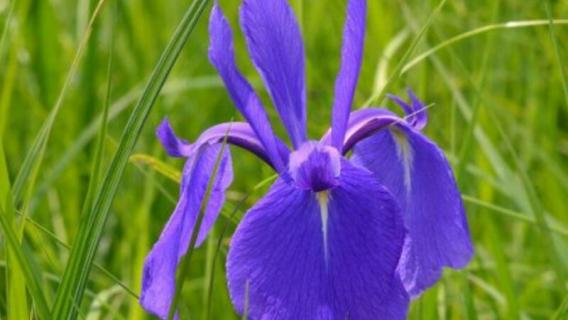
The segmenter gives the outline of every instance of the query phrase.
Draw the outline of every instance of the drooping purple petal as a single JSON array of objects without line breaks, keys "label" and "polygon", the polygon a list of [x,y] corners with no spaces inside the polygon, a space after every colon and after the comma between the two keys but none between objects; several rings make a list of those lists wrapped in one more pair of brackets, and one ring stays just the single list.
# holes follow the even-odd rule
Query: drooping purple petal
[{"label": "drooping purple petal", "polygon": [[350,111],[358,79],[361,66],[364,44],[366,17],[366,0],[349,0],[347,10],[347,14],[343,34],[343,41],[341,63],[340,70],[335,83],[335,92],[332,117],[332,137],[331,141],[333,146],[340,150],[342,149]]},{"label": "drooping purple petal", "polygon": [[161,143],[168,154],[173,157],[185,157],[189,156],[191,148],[190,144],[186,141],[177,137],[170,124],[168,120],[164,119],[158,127],[156,131],[156,134]]},{"label": "drooping purple petal", "polygon": [[[385,109],[365,108],[352,112],[349,116],[349,122],[346,130],[342,149],[340,149],[342,154],[347,154],[353,147],[357,143],[362,140],[391,125],[404,122],[404,120],[400,118],[395,114]],[[329,130],[320,140],[322,144],[329,144],[332,138],[333,130]]]},{"label": "drooping purple petal", "polygon": [[[194,144],[190,145],[187,149],[188,156],[190,156],[204,144],[209,143],[208,144],[222,142],[226,136],[228,144],[235,145],[251,152],[263,160],[268,164],[275,168],[275,167],[272,161],[261,142],[257,137],[256,134],[248,123],[240,122],[231,122],[216,125],[208,129],[201,134]],[[290,152],[284,142],[275,137],[275,141],[279,156],[283,163],[287,163]]]},{"label": "drooping purple petal", "polygon": [[324,193],[316,193],[301,190],[281,180],[277,181],[266,196],[245,215],[232,240],[227,262],[228,281],[231,298],[237,311],[243,313],[246,304],[247,312],[251,319],[378,319],[405,319],[409,299],[395,271],[400,256],[405,232],[397,203],[369,172],[343,161],[339,186]]},{"label": "drooping purple petal", "polygon": [[[144,309],[162,319],[166,319],[175,289],[175,280],[176,270],[179,260],[187,251],[194,226],[202,205],[210,178],[213,172],[218,155],[223,145],[219,144],[203,145],[195,155],[187,160],[183,174],[178,204],[159,238],[145,260],[140,301]],[[233,174],[229,150],[226,149],[217,171],[212,189],[196,243],[197,247],[203,242],[218,216],[225,199],[225,191],[233,180]]]},{"label": "drooping purple petal", "polygon": [[238,109],[250,125],[265,148],[267,155],[278,172],[285,172],[285,165],[280,158],[278,149],[276,144],[275,137],[266,113],[262,106],[261,102],[249,83],[240,73],[235,63],[232,32],[228,23],[217,3],[215,3],[212,10],[209,27],[210,38],[209,59],[218,71],[225,84],[230,95]]},{"label": "drooping purple petal", "polygon": [[439,279],[443,267],[464,268],[472,257],[473,250],[462,200],[450,166],[443,153],[438,147],[424,136],[407,124],[398,124],[388,129],[384,129],[355,145],[353,161],[359,163],[373,172],[378,181],[386,186],[396,197],[403,209],[405,223],[409,231],[399,266],[400,275],[409,294],[414,297],[432,285]]},{"label": "drooping purple petal", "polygon": [[249,52],[253,62],[260,73],[272,98],[278,112],[295,148],[306,140],[306,101],[304,48],[302,37],[293,12],[286,0],[244,0],[241,10],[241,24],[244,31]]}]

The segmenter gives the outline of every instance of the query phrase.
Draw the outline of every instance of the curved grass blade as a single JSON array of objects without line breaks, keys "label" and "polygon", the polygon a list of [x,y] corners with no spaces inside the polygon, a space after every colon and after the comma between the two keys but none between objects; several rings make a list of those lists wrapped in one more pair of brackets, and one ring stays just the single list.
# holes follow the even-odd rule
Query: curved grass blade
[{"label": "curved grass blade", "polygon": [[[538,222],[526,214],[517,212],[507,208],[502,207],[486,201],[481,200],[477,198],[467,195],[461,195],[464,201],[475,205],[489,209],[504,216],[523,222],[524,222],[538,226]],[[547,219],[549,225],[550,231],[557,233],[564,236],[568,236],[568,230],[564,227],[558,224],[554,224],[554,223],[551,219]]]},{"label": "curved grass blade", "polygon": [[148,116],[168,76],[185,44],[209,1],[205,0],[195,0],[186,12],[169,42],[153,72],[140,100],[132,112],[127,124],[124,130],[117,150],[96,198],[93,208],[81,223],[77,239],[74,245],[59,289],[56,298],[53,313],[53,318],[64,320],[75,318],[76,312],[73,307],[74,302],[78,305],[81,303],[92,264],[109,211],[130,156]]},{"label": "curved grass blade", "polygon": [[441,50],[462,40],[473,37],[480,34],[495,30],[504,29],[524,28],[531,27],[553,25],[564,25],[568,24],[568,19],[555,19],[553,20],[533,20],[511,21],[483,26],[463,33],[453,37],[437,45],[432,47],[428,50],[414,58],[403,67],[401,73],[405,73],[412,68],[430,56]]}]

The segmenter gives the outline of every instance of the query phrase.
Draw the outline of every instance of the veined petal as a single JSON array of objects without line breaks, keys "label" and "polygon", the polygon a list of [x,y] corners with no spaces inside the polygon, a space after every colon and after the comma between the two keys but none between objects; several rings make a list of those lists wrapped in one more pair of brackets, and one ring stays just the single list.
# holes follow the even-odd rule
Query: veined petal
[{"label": "veined petal", "polygon": [[246,79],[242,76],[235,63],[234,57],[233,38],[231,29],[218,4],[215,2],[211,14],[209,27],[210,37],[209,58],[211,62],[216,68],[224,82],[230,95],[236,106],[254,131],[264,147],[267,156],[278,172],[285,172],[285,164],[280,158],[275,136],[272,129],[266,113],[260,100]]},{"label": "veined petal", "polygon": [[414,297],[432,285],[440,278],[443,267],[464,268],[474,254],[462,200],[450,166],[443,153],[437,146],[409,125],[400,123],[388,129],[380,131],[355,145],[353,161],[359,163],[373,172],[375,177],[393,193],[402,207],[406,226],[409,231],[399,266],[400,275],[409,294]]},{"label": "veined petal", "polygon": [[343,147],[345,132],[347,128],[349,115],[360,71],[364,46],[365,29],[366,19],[366,0],[349,0],[347,10],[347,14],[343,34],[343,43],[340,70],[335,83],[335,92],[332,119],[332,136],[331,141],[333,146],[339,150]]},{"label": "veined petal", "polygon": [[[146,258],[144,265],[140,302],[145,310],[163,319],[167,318],[168,311],[174,295],[176,269],[180,259],[187,251],[194,226],[201,208],[214,167],[222,145],[218,143],[203,145],[195,155],[187,160],[184,170],[178,204],[159,238]],[[218,168],[199,232],[196,247],[201,244],[210,230],[217,218],[225,198],[225,191],[233,180],[232,168],[229,150],[225,148],[225,152]]]},{"label": "veined petal", "polygon": [[241,23],[251,58],[262,77],[278,112],[295,148],[306,140],[306,99],[305,76],[305,62],[303,41],[293,12],[286,0],[244,0],[241,10]]},{"label": "veined petal", "polygon": [[409,299],[395,271],[402,248],[405,232],[397,203],[367,170],[356,167],[344,160],[341,166],[340,184],[323,195],[299,189],[279,179],[265,197],[245,215],[232,240],[227,262],[227,269],[230,294],[236,309],[242,313],[246,305],[248,315],[253,319],[375,319],[379,316],[385,319],[405,319]]}]

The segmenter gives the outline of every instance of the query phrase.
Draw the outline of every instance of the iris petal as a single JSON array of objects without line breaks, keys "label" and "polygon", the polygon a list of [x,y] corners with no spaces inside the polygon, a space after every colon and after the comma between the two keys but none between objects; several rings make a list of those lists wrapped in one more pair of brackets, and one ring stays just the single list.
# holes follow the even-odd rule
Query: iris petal
[{"label": "iris petal", "polygon": [[394,95],[388,95],[388,97],[399,105],[403,109],[407,116],[407,121],[414,129],[421,130],[425,127],[428,121],[428,115],[426,105],[420,100],[418,98],[411,89],[407,89],[407,94],[410,100],[410,103],[408,103],[399,97]]},{"label": "iris petal", "polygon": [[442,151],[433,143],[409,125],[400,123],[387,130],[382,130],[355,145],[353,161],[357,162],[372,171],[379,182],[383,184],[395,195],[403,210],[405,223],[409,231],[405,244],[399,267],[400,274],[406,288],[411,296],[416,296],[439,280],[443,267],[464,268],[472,257],[473,250],[462,200],[450,166]]},{"label": "iris petal", "polygon": [[[167,317],[168,311],[174,295],[176,269],[180,258],[184,255],[188,248],[194,226],[206,193],[207,187],[222,145],[219,143],[211,145],[203,145],[195,155],[187,160],[183,174],[178,204],[160,236],[145,260],[140,301],[145,310],[163,319]],[[233,175],[229,150],[225,148],[225,152],[220,163],[203,219],[197,240],[196,246],[200,245],[218,217],[225,198],[225,191],[232,181]]]},{"label": "iris petal", "polygon": [[191,149],[191,145],[185,140],[181,139],[177,137],[168,120],[164,119],[158,127],[156,131],[156,135],[162,144],[167,153],[172,157],[186,157],[190,155]]},{"label": "iris petal", "polygon": [[[344,160],[341,166],[340,184],[323,197],[318,193],[301,190],[279,179],[265,197],[245,215],[232,240],[227,262],[229,289],[235,308],[242,313],[246,306],[248,315],[254,319],[374,319],[378,316],[385,319],[405,319],[408,297],[396,273],[396,268],[402,248],[405,232],[397,203],[367,170],[356,167]],[[328,200],[327,209],[319,203]]]},{"label": "iris petal", "polygon": [[[248,123],[240,122],[231,122],[229,123],[224,123],[213,126],[202,133],[195,143],[188,147],[186,152],[190,155],[202,145],[208,143],[222,142],[226,136],[228,144],[235,145],[251,152],[273,167],[276,168],[271,158],[256,134]],[[274,137],[280,160],[284,163],[287,163],[290,153],[289,149],[281,140],[276,137]]]},{"label": "iris petal", "polygon": [[262,77],[265,83],[283,123],[289,134],[293,144],[297,148],[302,142],[306,141],[306,99],[305,76],[305,62],[303,41],[293,12],[286,0],[244,0],[241,10],[241,24],[245,34],[246,40],[251,58]]},{"label": "iris petal", "polygon": [[366,16],[366,0],[349,0],[347,10],[347,14],[343,34],[343,40],[340,70],[337,77],[335,85],[335,92],[332,119],[332,145],[339,150],[341,150],[351,108],[361,66],[364,44]]},{"label": "iris petal", "polygon": [[248,82],[242,75],[235,64],[232,32],[228,23],[216,1],[211,14],[209,28],[210,37],[209,58],[218,71],[226,86],[228,91],[236,106],[255,132],[258,138],[266,149],[266,153],[269,158],[278,172],[285,172],[285,166],[280,158],[273,131],[265,111],[260,100]]},{"label": "iris petal", "polygon": [[[395,114],[385,109],[369,108],[365,108],[352,112],[349,116],[349,120],[347,129],[345,133],[343,145],[341,152],[342,154],[346,154],[360,141],[391,125],[404,122],[404,120],[400,118]],[[332,134],[333,130],[329,130],[320,140],[322,144],[329,144],[332,138]]]}]

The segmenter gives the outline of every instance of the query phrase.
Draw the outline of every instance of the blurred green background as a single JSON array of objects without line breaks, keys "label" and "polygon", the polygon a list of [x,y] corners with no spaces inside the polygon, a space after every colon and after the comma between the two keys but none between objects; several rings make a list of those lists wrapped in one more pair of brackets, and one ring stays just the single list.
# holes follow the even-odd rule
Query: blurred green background
[{"label": "blurred green background", "polygon": [[[464,197],[476,251],[474,261],[463,271],[446,271],[442,280],[412,304],[409,319],[568,319],[568,83],[568,1],[528,0],[448,0],[437,12],[438,0],[370,0],[365,55],[354,106],[381,105],[400,112],[392,103],[380,99],[384,89],[403,96],[405,87],[412,87],[423,100],[432,104],[427,134],[443,148],[452,163]],[[77,236],[89,183],[92,179],[93,162],[101,164],[102,174],[108,168],[127,120],[161,54],[190,1],[107,0],[96,15],[90,39],[84,36],[98,0],[0,0],[0,135],[8,169],[0,173],[14,184],[25,158],[59,97],[63,98],[38,172],[25,181],[21,198],[15,200],[14,232],[23,231],[21,251],[28,257],[48,304],[52,305],[69,256],[69,248]],[[208,59],[207,8],[190,37],[152,110],[121,181],[94,258],[98,266],[91,271],[84,301],[76,306],[80,319],[141,319],[146,317],[137,302],[143,260],[170,215],[178,194],[178,183],[163,175],[164,168],[180,171],[184,162],[168,159],[153,135],[157,124],[167,115],[178,133],[192,141],[209,125],[240,118]],[[222,216],[207,243],[195,251],[181,300],[181,314],[196,319],[205,318],[210,279],[213,275],[210,319],[237,319],[229,300],[224,277],[224,264],[229,236],[246,209],[261,197],[266,188],[254,189],[255,185],[272,175],[271,169],[242,150],[233,148],[235,179]],[[345,1],[295,1],[291,1],[302,25],[307,57],[309,135],[318,138],[328,127],[343,24]],[[0,231],[0,318],[36,317],[33,295],[8,283],[24,283],[7,272],[7,239]],[[237,28],[239,0],[220,0],[235,30],[238,63],[263,97],[277,131],[283,133],[267,95],[246,54],[241,32]],[[110,87],[108,132],[104,135],[102,161],[96,161],[100,117],[106,104],[109,79]],[[87,41],[66,89],[64,84],[82,41]],[[106,71],[110,55],[112,59],[110,78]],[[410,68],[397,68],[419,58]],[[249,197],[241,207],[237,205],[247,193]],[[215,250],[221,236],[222,247]]]}]

